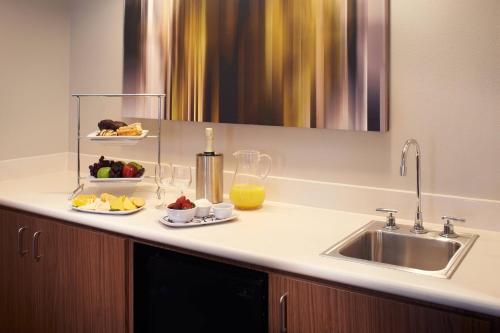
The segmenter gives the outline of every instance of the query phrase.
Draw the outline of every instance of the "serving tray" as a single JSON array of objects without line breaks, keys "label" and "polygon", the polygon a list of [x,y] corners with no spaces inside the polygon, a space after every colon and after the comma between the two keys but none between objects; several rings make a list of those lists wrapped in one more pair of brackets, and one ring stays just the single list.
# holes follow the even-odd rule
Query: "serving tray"
[{"label": "serving tray", "polygon": [[128,215],[136,213],[144,209],[146,207],[144,206],[143,206],[134,210],[120,211],[106,211],[90,210],[79,208],[80,207],[71,206],[72,209],[81,212],[97,214],[106,215]]},{"label": "serving tray", "polygon": [[175,223],[170,221],[167,216],[160,218],[159,222],[169,227],[176,228],[181,228],[194,227],[211,225],[225,223],[229,222],[239,217],[234,213],[231,217],[224,219],[216,219],[212,213],[209,217],[201,218],[196,217],[189,222],[183,223]]}]

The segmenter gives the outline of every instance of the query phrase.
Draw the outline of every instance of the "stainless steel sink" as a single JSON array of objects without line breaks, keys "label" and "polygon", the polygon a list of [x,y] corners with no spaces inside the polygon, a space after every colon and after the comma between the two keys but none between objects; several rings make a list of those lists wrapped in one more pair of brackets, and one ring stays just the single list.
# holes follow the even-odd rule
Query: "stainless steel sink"
[{"label": "stainless steel sink", "polygon": [[470,234],[461,234],[456,238],[450,239],[439,236],[439,232],[430,232],[426,234],[414,234],[409,231],[409,227],[403,226],[398,230],[384,230],[385,223],[373,221],[322,253],[322,255],[352,261],[367,263],[374,265],[444,278],[450,278],[453,273],[469,250],[478,236]]}]

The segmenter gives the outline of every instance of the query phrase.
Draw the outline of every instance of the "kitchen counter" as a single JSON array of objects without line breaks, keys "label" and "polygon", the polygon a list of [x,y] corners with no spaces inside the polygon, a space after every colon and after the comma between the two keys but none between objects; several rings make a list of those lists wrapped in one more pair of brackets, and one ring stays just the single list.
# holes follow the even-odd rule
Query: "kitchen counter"
[{"label": "kitchen counter", "polygon": [[[450,279],[442,279],[369,265],[320,256],[322,252],[354,231],[374,219],[384,221],[383,217],[271,202],[266,202],[262,209],[255,211],[238,211],[239,219],[234,222],[213,226],[179,229],[168,228],[157,221],[166,213],[154,206],[155,187],[150,184],[142,184],[132,192],[125,187],[120,190],[101,187],[87,187],[85,193],[100,193],[105,191],[143,196],[148,200],[146,209],[131,216],[110,216],[82,213],[72,210],[67,199],[75,184],[74,173],[62,172],[0,182],[0,205],[27,211],[75,223],[208,254],[303,275],[469,310],[500,317],[500,233],[457,227],[455,231],[480,234],[479,238],[456,271]],[[442,225],[425,222],[426,229],[440,230]],[[168,190],[169,201],[175,199],[175,190]],[[412,225],[412,221],[398,219],[398,224]]]}]

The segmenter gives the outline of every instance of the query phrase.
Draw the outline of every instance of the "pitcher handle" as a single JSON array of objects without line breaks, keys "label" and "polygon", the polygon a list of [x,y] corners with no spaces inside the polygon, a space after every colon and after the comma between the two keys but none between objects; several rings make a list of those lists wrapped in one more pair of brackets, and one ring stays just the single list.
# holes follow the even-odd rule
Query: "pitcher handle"
[{"label": "pitcher handle", "polygon": [[272,164],[272,158],[267,154],[260,154],[259,157],[259,164],[261,164],[262,160],[267,160],[267,168],[264,173],[260,175],[260,178],[263,180],[267,178],[271,170]]}]

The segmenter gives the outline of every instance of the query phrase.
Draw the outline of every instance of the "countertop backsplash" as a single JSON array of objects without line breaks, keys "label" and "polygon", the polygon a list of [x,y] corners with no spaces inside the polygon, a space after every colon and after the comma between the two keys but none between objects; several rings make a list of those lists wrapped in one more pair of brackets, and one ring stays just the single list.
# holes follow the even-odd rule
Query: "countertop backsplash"
[{"label": "countertop backsplash", "polygon": [[[375,209],[381,207],[400,209],[397,218],[412,220],[415,213],[416,194],[412,191],[316,181],[312,180],[282,177],[272,174],[268,179],[266,185],[266,200],[308,206],[366,214],[376,214]],[[424,192],[422,196],[424,222],[440,224],[442,215],[460,216],[467,219],[465,227],[496,231],[500,231],[500,201],[471,198]],[[4,161],[0,161],[0,166],[3,171],[0,175],[0,181],[16,178],[21,178],[59,172],[67,170],[72,171],[76,170],[76,153],[59,153]],[[82,176],[88,175],[88,166],[98,160],[99,155],[82,154],[81,168]],[[224,193],[228,193],[231,184],[234,171],[226,167],[224,174]],[[154,175],[154,162],[139,160],[138,162],[145,166],[147,175]],[[105,156],[111,159],[131,160],[131,157]],[[194,181],[190,188],[195,188]],[[36,174],[32,173],[36,169]]]}]

